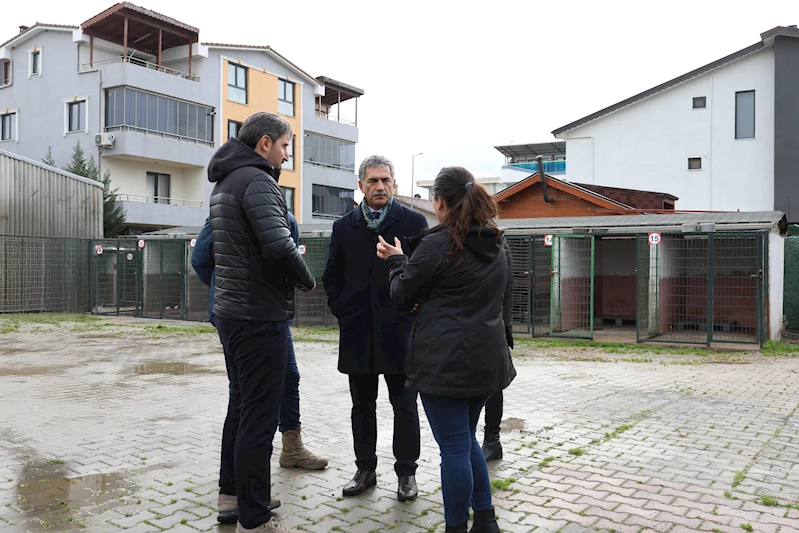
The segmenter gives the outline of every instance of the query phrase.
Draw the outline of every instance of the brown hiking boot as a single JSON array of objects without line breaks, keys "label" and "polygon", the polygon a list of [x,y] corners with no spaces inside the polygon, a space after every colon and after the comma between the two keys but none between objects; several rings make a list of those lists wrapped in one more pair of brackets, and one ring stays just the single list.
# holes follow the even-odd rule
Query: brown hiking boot
[{"label": "brown hiking boot", "polygon": [[325,468],[328,463],[327,459],[317,456],[304,447],[300,433],[301,427],[294,430],[288,430],[282,433],[282,448],[279,463],[282,468],[291,468],[296,467],[311,470],[320,470]]}]

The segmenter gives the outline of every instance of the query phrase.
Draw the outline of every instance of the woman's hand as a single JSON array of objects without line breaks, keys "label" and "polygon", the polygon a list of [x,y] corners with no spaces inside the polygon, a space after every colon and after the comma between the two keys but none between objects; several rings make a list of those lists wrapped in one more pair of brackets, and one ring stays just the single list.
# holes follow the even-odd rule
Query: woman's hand
[{"label": "woman's hand", "polygon": [[395,236],[394,242],[394,246],[387,243],[382,237],[383,236],[378,235],[379,241],[377,245],[377,254],[381,259],[386,260],[388,257],[396,255],[404,255],[399,239]]}]

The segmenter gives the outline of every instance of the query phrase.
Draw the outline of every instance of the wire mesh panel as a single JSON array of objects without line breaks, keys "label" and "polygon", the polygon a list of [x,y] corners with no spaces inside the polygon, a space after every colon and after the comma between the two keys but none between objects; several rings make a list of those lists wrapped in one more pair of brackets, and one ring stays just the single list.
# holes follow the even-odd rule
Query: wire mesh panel
[{"label": "wire mesh panel", "polygon": [[303,258],[316,281],[316,286],[311,292],[295,291],[295,316],[293,324],[297,326],[311,326],[338,327],[338,321],[329,310],[322,278],[326,264],[330,239],[325,237],[317,237],[305,238],[301,237],[299,244],[304,247]]},{"label": "wire mesh panel", "polygon": [[533,311],[533,336],[546,336],[550,335],[552,280],[552,246],[545,246],[545,237],[536,235],[532,240],[533,286],[533,295],[532,299]]},{"label": "wire mesh panel", "polygon": [[191,255],[194,249],[190,240],[188,246],[186,246],[185,273],[185,314],[184,319],[192,321],[209,321],[209,309],[210,287],[203,284],[199,277],[191,266]]},{"label": "wire mesh panel", "polygon": [[550,334],[554,336],[593,338],[594,259],[594,236],[555,236],[552,245],[552,262]]},{"label": "wire mesh panel", "polygon": [[141,265],[141,253],[136,245],[136,241],[121,240],[117,240],[116,259],[116,291],[117,315],[137,316],[139,297],[139,281]]},{"label": "wire mesh panel", "polygon": [[735,235],[719,234],[714,237],[713,252],[712,332],[712,341],[719,342],[755,343],[759,341],[759,318],[762,314],[763,259],[764,238],[762,234]]},{"label": "wire mesh panel", "polygon": [[531,289],[531,281],[533,277],[533,269],[531,264],[532,252],[532,236],[507,236],[506,240],[511,250],[513,267],[511,272],[513,285],[512,300],[512,317],[513,331],[519,333],[531,333],[532,315],[531,311],[533,296]]},{"label": "wire mesh panel", "polygon": [[787,329],[799,330],[799,236],[789,236],[784,238],[784,312],[787,322]]},{"label": "wire mesh panel", "polygon": [[37,312],[87,312],[90,306],[89,239],[52,238],[40,237],[0,236],[0,313]]},{"label": "wire mesh panel", "polygon": [[137,278],[135,266],[127,264],[126,255],[127,251],[135,248],[137,242],[132,239],[105,239],[92,241],[91,255],[92,267],[92,313],[103,315],[119,315],[121,310],[123,314],[136,315],[136,300]]}]

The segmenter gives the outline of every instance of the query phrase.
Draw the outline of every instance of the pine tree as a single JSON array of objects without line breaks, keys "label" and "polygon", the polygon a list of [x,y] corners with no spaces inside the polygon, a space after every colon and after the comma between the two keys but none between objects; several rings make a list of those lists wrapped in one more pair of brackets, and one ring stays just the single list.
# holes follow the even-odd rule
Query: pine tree
[{"label": "pine tree", "polygon": [[[123,231],[126,225],[125,213],[122,207],[116,204],[117,198],[116,193],[118,189],[111,189],[111,182],[110,171],[106,171],[102,177],[103,189],[103,212],[104,236],[107,238],[116,237]],[[93,166],[93,157],[90,161]]]},{"label": "pine tree", "polygon": [[[104,238],[110,238],[117,237],[126,227],[125,213],[121,206],[117,206],[117,189],[111,189],[111,176],[110,171],[106,171],[101,179],[99,175],[100,171],[92,156],[87,160],[85,154],[78,141],[74,147],[70,164],[63,170],[103,183],[103,218]],[[43,160],[46,164],[48,158],[55,165],[49,148],[48,154]]]},{"label": "pine tree", "polygon": [[52,154],[52,150],[51,146],[48,145],[48,151],[44,158],[43,157],[42,162],[50,166],[56,167],[57,165],[55,160]]},{"label": "pine tree", "polygon": [[85,154],[78,140],[73,150],[71,162],[64,170],[83,177],[88,177],[87,162],[85,158]]}]

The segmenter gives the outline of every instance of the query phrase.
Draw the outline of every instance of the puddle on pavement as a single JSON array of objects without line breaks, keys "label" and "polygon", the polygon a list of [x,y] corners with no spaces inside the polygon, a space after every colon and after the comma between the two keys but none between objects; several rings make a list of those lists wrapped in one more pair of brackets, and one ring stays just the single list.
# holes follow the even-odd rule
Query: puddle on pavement
[{"label": "puddle on pavement", "polygon": [[17,367],[13,368],[7,367],[0,367],[0,377],[7,376],[33,376],[38,375],[53,374],[62,372],[65,367],[61,366],[62,367]]},{"label": "puddle on pavement", "polygon": [[23,469],[16,488],[17,496],[14,506],[22,512],[26,518],[37,518],[36,522],[28,520],[28,524],[41,524],[43,530],[53,526],[74,526],[78,528],[82,517],[86,515],[82,508],[99,506],[113,501],[119,504],[119,499],[129,494],[135,487],[134,483],[125,479],[129,472],[123,472],[77,476],[71,476],[65,465],[44,463],[32,464],[28,463]]},{"label": "puddle on pavement", "polygon": [[161,374],[181,375],[194,374],[225,374],[225,371],[200,366],[181,362],[152,362],[150,363],[144,363],[140,364],[135,367],[135,373],[140,375]]},{"label": "puddle on pavement", "polygon": [[525,427],[525,423],[524,420],[517,418],[508,418],[501,422],[500,429],[501,432],[524,431]]}]

